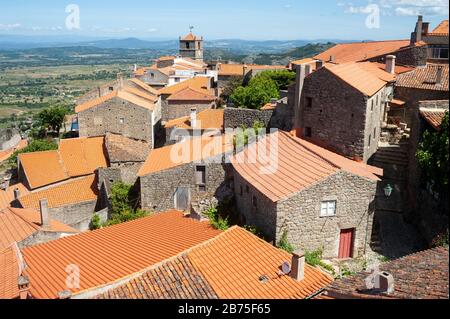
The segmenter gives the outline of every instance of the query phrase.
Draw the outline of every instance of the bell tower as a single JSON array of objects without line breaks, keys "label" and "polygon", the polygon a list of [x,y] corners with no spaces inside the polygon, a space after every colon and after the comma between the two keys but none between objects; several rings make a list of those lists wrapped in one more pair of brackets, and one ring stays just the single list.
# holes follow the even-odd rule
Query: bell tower
[{"label": "bell tower", "polygon": [[203,61],[203,37],[199,37],[194,35],[192,31],[194,27],[191,26],[189,34],[183,37],[180,37],[180,48],[179,53],[181,57],[190,58],[196,60]]}]

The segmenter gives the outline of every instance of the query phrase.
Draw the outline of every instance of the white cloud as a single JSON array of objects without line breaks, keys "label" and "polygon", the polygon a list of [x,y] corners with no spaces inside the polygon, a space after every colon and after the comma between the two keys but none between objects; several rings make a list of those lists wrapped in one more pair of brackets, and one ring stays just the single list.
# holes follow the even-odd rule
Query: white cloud
[{"label": "white cloud", "polygon": [[159,30],[155,28],[152,28],[145,30],[150,33],[153,33],[158,31]]},{"label": "white cloud", "polygon": [[371,1],[366,1],[370,4],[366,6],[356,6],[349,2],[343,3],[342,1],[337,4],[338,6],[345,7],[345,12],[353,14],[370,14],[369,6],[374,4],[379,5],[382,14],[386,15],[411,16],[421,15],[430,16],[448,16],[449,4],[449,0],[385,0]]},{"label": "white cloud", "polygon": [[15,29],[21,28],[21,24],[19,23],[15,23],[13,24],[0,24],[0,30],[5,31],[7,31]]}]

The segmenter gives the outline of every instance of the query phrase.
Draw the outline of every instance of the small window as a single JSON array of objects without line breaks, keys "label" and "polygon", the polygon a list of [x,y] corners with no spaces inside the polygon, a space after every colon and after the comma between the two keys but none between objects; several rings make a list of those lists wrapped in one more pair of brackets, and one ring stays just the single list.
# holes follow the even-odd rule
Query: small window
[{"label": "small window", "polygon": [[328,217],[335,216],[336,214],[336,201],[323,201],[321,204],[320,218],[321,217]]},{"label": "small window", "polygon": [[371,143],[372,135],[369,135],[368,144],[369,149],[371,145]]},{"label": "small window", "polygon": [[186,42],[186,49],[190,49],[190,43],[188,42]]},{"label": "small window", "polygon": [[180,78],[176,77],[178,78],[175,78],[175,82],[178,83],[180,82]]},{"label": "small window", "polygon": [[109,91],[114,91],[114,87],[110,86],[109,89]]},{"label": "small window", "polygon": [[371,103],[371,111],[375,110],[374,109],[374,100],[372,100]]},{"label": "small window", "polygon": [[308,108],[312,108],[313,104],[313,98],[311,97],[306,97],[306,107]]},{"label": "small window", "polygon": [[378,107],[379,103],[379,97],[377,94],[376,100],[376,104]]},{"label": "small window", "polygon": [[199,189],[201,192],[201,187],[206,185],[206,166],[196,166],[196,184],[200,186]]},{"label": "small window", "polygon": [[311,127],[306,127],[305,130],[305,137],[312,137],[312,131]]},{"label": "small window", "polygon": [[249,191],[249,187],[250,186],[246,185],[246,193],[249,193],[250,189]]},{"label": "small window", "polygon": [[155,74],[153,73],[151,73],[151,78],[154,78],[155,76]]},{"label": "small window", "polygon": [[374,129],[374,134],[373,139],[375,139],[377,130],[376,126]]}]

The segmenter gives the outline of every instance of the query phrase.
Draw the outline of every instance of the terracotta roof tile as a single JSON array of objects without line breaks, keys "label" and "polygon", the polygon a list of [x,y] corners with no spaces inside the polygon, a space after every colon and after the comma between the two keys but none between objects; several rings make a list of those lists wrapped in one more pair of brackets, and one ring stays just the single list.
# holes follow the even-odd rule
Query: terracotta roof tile
[{"label": "terracotta roof tile", "polygon": [[184,216],[182,212],[174,211],[169,211],[121,224],[104,228],[99,230],[68,237],[24,249],[22,251],[27,267],[25,271],[30,280],[30,293],[37,299],[48,298],[52,299],[56,298],[59,291],[66,290],[66,266],[74,264],[79,266],[81,272],[80,287],[71,289],[74,294],[81,293],[85,291],[115,282],[142,271],[169,258],[179,254],[187,249],[218,235],[220,231],[215,230],[206,222],[200,222]]},{"label": "terracotta roof tile", "polygon": [[399,299],[449,299],[449,255],[448,248],[439,247],[414,254],[389,262],[380,265],[380,271],[385,271],[391,274],[394,278],[394,292],[391,294],[377,294],[367,289],[364,279],[371,273],[362,272],[352,276],[333,282],[326,290],[328,296],[339,298],[382,299],[390,298]]},{"label": "terracotta roof tile", "polygon": [[442,123],[442,121],[445,116],[448,112],[448,110],[438,109],[427,109],[421,108],[419,112],[420,112],[421,117],[427,121],[434,129],[439,131]]},{"label": "terracotta roof tile", "polygon": [[70,178],[62,162],[59,152],[55,150],[53,151],[48,151],[19,154],[19,158],[20,164],[23,168],[26,176],[31,188],[37,188],[64,180]]},{"label": "terracotta roof tile", "polygon": [[215,101],[216,97],[210,93],[210,91],[203,89],[198,89],[190,87],[187,87],[171,95],[166,99],[169,101],[203,101],[210,102]]},{"label": "terracotta roof tile", "polygon": [[108,167],[108,162],[106,156],[106,151],[104,145],[104,137],[87,137],[83,138],[65,139],[60,141],[59,150],[19,154],[19,159],[31,188],[34,189],[56,183],[74,177],[91,174],[100,167]]},{"label": "terracotta roof tile", "polygon": [[45,189],[32,192],[29,194],[19,198],[20,203],[24,208],[39,209],[39,201],[42,199],[47,199],[50,208],[62,207],[64,206],[96,200],[98,195],[97,181],[94,174],[89,176],[64,182]]},{"label": "terracotta roof tile", "polygon": [[[0,252],[15,242],[19,242],[27,238],[41,229],[40,220],[40,214],[37,210],[13,208],[9,207],[0,211]],[[55,220],[51,220],[49,229],[45,229],[45,231],[53,232],[72,233],[79,232],[74,229]]]},{"label": "terracotta roof tile", "polygon": [[248,72],[252,70],[269,70],[286,69],[286,67],[281,65],[266,65],[244,64],[228,64],[220,63],[222,64],[218,64],[218,72],[219,76],[243,76]]},{"label": "terracotta roof tile", "polygon": [[[287,276],[279,276],[279,270],[284,261],[290,262],[292,258],[290,254],[274,247],[268,243],[245,230],[238,227],[234,227],[212,240],[188,252],[188,256],[195,268],[201,272],[219,297],[223,299],[276,299],[305,298],[332,282],[332,278],[319,270],[305,264],[305,279],[298,282]],[[267,283],[261,283],[259,278],[264,275],[269,279]]]},{"label": "terracotta roof tile", "polygon": [[134,104],[150,110],[154,110],[154,102],[157,98],[151,95],[143,93],[139,90],[132,88],[128,87],[124,87],[123,89],[116,90],[106,95],[94,99],[86,102],[80,105],[76,106],[75,111],[77,113],[79,113],[102,104],[116,97],[127,101]]},{"label": "terracotta roof tile", "polygon": [[206,159],[232,152],[234,147],[232,135],[220,135],[222,136],[202,137],[188,138],[181,142],[160,148],[151,150],[149,155],[146,161],[139,171],[138,174],[140,177],[196,161],[206,160]]},{"label": "terracotta roof tile", "polygon": [[[422,89],[424,90],[449,91],[449,64],[428,64],[424,67],[419,67],[410,72],[404,73],[397,77],[396,86],[402,87]],[[438,71],[440,68],[442,71],[441,83],[436,83]]]},{"label": "terracotta roof tile", "polygon": [[354,43],[339,44],[329,49],[314,57],[316,59],[328,62],[333,55],[335,63],[339,63],[356,62],[365,61],[369,59],[394,53],[400,49],[410,45],[410,40],[395,40],[391,41],[362,42]]},{"label": "terracotta roof tile", "polygon": [[122,135],[108,133],[105,138],[105,143],[108,155],[110,162],[144,162],[146,159],[150,150],[148,143],[128,138]]},{"label": "terracotta roof tile", "polygon": [[395,81],[395,76],[380,69],[375,65],[369,62],[363,63],[347,63],[336,65],[331,65],[329,64],[323,67],[362,93],[370,97],[377,93],[380,90],[389,82]]},{"label": "terracotta roof tile", "polygon": [[448,37],[449,33],[449,20],[444,20],[429,34],[434,35],[442,35],[440,36],[447,35]]},{"label": "terracotta roof tile", "polygon": [[[375,174],[382,175],[382,170],[360,163],[351,160],[306,141],[292,136],[285,132],[279,131],[264,138],[233,157],[232,164],[237,173],[272,201],[276,202],[304,189],[342,170],[372,180],[380,180]],[[265,151],[266,157],[257,156],[256,161],[250,159],[250,154],[257,154]],[[270,157],[275,163],[269,162]],[[278,154],[273,154],[275,149]]]},{"label": "terracotta roof tile", "polygon": [[0,250],[0,299],[15,299],[19,297],[18,279],[20,275],[20,271],[19,260],[17,254],[17,248],[10,246],[4,250]]},{"label": "terracotta roof tile", "polygon": [[29,191],[23,184],[19,183],[19,184],[9,186],[6,190],[0,190],[0,210],[1,210],[9,206],[14,200],[14,189],[18,189],[20,193],[20,195],[25,195],[29,193]]},{"label": "terracotta roof tile", "polygon": [[208,85],[208,81],[210,81],[210,77],[196,77],[189,79],[182,82],[174,85],[168,86],[159,90],[160,94],[169,95],[176,93],[187,88],[188,87],[199,90],[200,89],[207,90]]},{"label": "terracotta roof tile", "polygon": [[191,32],[185,36],[180,39],[183,41],[191,41],[200,40],[202,39],[198,37]]},{"label": "terracotta roof tile", "polygon": [[[197,129],[218,129],[223,130],[224,124],[224,109],[207,109],[197,114]],[[165,128],[171,128],[173,127],[187,129],[192,129],[190,120],[190,116],[180,118],[176,119],[166,122]]]},{"label": "terracotta roof tile", "polygon": [[157,96],[159,96],[159,91],[153,88],[144,82],[136,78],[131,78],[133,79],[129,79],[129,81],[137,85],[143,89],[147,91],[151,94]]}]

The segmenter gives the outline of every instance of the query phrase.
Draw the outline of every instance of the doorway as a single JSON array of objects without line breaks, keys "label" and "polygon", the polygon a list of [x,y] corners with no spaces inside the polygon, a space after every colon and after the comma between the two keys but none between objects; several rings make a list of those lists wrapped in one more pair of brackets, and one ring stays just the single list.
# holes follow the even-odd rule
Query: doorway
[{"label": "doorway", "polygon": [[339,249],[338,258],[341,259],[346,259],[351,258],[353,257],[353,253],[354,239],[355,229],[353,228],[351,229],[345,229],[341,230],[340,235]]}]

